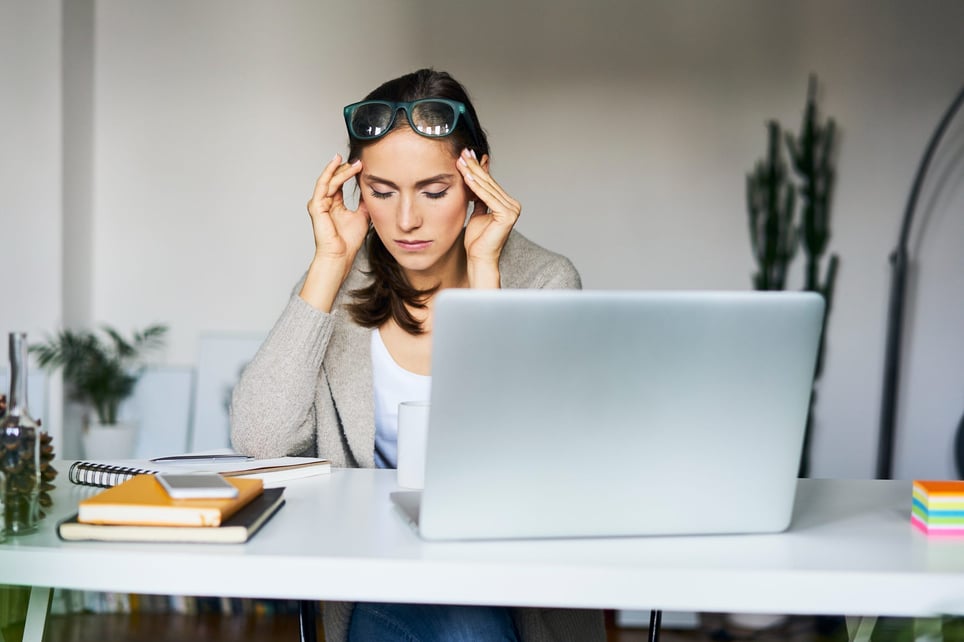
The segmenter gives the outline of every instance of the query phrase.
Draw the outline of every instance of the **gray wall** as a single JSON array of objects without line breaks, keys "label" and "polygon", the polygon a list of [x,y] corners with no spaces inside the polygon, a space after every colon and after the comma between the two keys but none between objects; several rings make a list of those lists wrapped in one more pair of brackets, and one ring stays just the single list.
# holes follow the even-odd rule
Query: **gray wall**
[{"label": "gray wall", "polygon": [[[311,255],[312,241],[304,204],[325,161],[346,146],[340,108],[390,77],[427,64],[451,71],[470,88],[493,145],[493,173],[525,207],[518,227],[533,239],[574,259],[588,288],[748,288],[753,268],[746,232],[744,174],[765,151],[766,119],[798,128],[810,71],[820,75],[822,108],[842,129],[832,248],[843,260],[828,335],[828,357],[818,397],[814,474],[859,478],[873,473],[883,356],[889,254],[916,164],[939,117],[964,79],[964,3],[948,1],[810,1],[508,2],[467,3],[376,0],[355,3],[101,0],[64,11],[65,64],[58,64],[60,3],[0,0],[0,26],[21,20],[33,37],[14,41],[16,58],[0,57],[3,90],[26,82],[34,92],[0,104],[0,127],[22,134],[3,152],[4,167],[18,165],[29,150],[44,149],[43,161],[2,200],[4,226],[35,237],[39,251],[26,254],[19,300],[30,301],[30,313],[0,309],[0,332],[16,326],[47,330],[64,320],[109,322],[125,328],[160,320],[173,325],[168,363],[193,364],[201,331],[263,331],[270,326]],[[919,213],[927,225],[914,246],[923,258],[916,267],[901,405],[898,477],[950,476],[950,436],[964,408],[963,260],[959,241],[964,235],[964,124],[959,119],[939,153]],[[62,79],[66,97],[63,147],[58,99]],[[72,196],[61,209],[48,183]],[[61,153],[66,161],[63,177],[56,171]]]}]

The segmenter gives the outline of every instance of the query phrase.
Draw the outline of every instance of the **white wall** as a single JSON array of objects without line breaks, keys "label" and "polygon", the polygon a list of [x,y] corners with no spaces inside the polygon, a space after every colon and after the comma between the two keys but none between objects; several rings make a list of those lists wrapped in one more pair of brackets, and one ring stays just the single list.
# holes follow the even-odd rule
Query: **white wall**
[{"label": "white wall", "polygon": [[[0,360],[6,364],[8,357],[7,334],[12,331],[26,331],[30,341],[56,326],[61,321],[61,161],[61,8],[59,0],[39,0],[32,2],[0,0],[0,239],[3,249],[0,274]],[[53,435],[55,445],[60,445],[59,408],[52,411],[30,402],[30,409]]]},{"label": "white wall", "polygon": [[[951,2],[705,2],[584,2],[564,0],[548,12],[536,7],[520,10],[509,0],[463,8],[460,15],[482,36],[472,47],[444,19],[443,3],[425,0],[422,15],[440,17],[423,25],[429,55],[458,70],[475,93],[494,137],[496,170],[527,208],[519,227],[572,257],[582,270],[586,287],[669,288],[744,288],[752,270],[745,223],[744,174],[766,149],[765,119],[776,118],[795,131],[800,126],[808,73],[819,74],[822,110],[835,118],[842,131],[831,248],[842,260],[828,336],[828,353],[818,398],[813,467],[815,476],[873,476],[876,452],[889,274],[887,258],[894,245],[913,174],[930,134],[964,80],[964,4]],[[909,292],[915,311],[909,319],[894,474],[901,477],[955,476],[949,447],[964,408],[964,252],[964,112],[957,119],[930,171],[931,197],[922,199],[918,216],[933,215],[920,243],[919,290]],[[530,128],[533,120],[549,124],[544,137],[533,136]]]},{"label": "white wall", "polygon": [[[313,249],[304,203],[324,162],[346,146],[340,108],[387,78],[426,64],[450,70],[470,88],[494,148],[493,172],[525,206],[519,229],[547,246],[571,256],[591,288],[747,288],[753,268],[746,236],[743,175],[765,151],[765,121],[771,117],[798,128],[809,72],[820,75],[822,110],[835,117],[842,130],[832,247],[842,259],[819,398],[814,474],[859,477],[873,475],[882,370],[888,261],[915,166],[937,120],[964,78],[964,3],[948,1],[806,1],[512,2],[505,0],[464,4],[427,0],[318,3],[307,0],[270,2],[104,1],[95,2],[90,316],[127,328],[165,320],[173,330],[168,362],[193,363],[201,331],[264,331],[272,323]],[[920,206],[930,211],[909,339],[901,410],[898,476],[950,476],[949,438],[964,407],[961,278],[964,266],[957,242],[964,230],[962,124],[958,121],[931,173],[935,180]]]},{"label": "white wall", "polygon": [[[163,320],[171,323],[171,362],[188,363],[195,361],[199,332],[264,330],[270,326],[311,256],[313,244],[305,206],[318,173],[346,138],[340,112],[346,97],[360,94],[370,82],[408,67],[392,61],[410,49],[400,3],[237,2],[221,0],[201,2],[98,2],[96,20],[94,306],[97,317],[128,327]],[[375,44],[364,45],[349,38],[344,26],[370,23],[372,10],[378,14]]]},{"label": "white wall", "polygon": [[3,289],[0,307],[0,328],[4,341],[0,354],[6,355],[6,333],[16,328],[33,333],[57,321],[60,314],[60,165],[61,161],[60,114],[60,4],[54,1],[25,3],[8,0],[0,3],[0,146],[0,219],[3,248]]}]

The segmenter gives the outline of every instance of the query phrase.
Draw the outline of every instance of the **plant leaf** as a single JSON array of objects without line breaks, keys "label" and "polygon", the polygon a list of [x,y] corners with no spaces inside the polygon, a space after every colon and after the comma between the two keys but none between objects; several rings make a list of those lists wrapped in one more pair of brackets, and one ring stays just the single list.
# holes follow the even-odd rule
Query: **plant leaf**
[{"label": "plant leaf", "polygon": [[161,324],[154,324],[139,332],[134,332],[132,340],[127,340],[115,329],[106,325],[101,328],[110,341],[104,343],[93,331],[64,329],[52,336],[48,335],[43,342],[30,347],[30,352],[36,356],[38,366],[51,372],[62,368],[70,397],[93,407],[102,423],[115,423],[118,405],[131,395],[143,368],[143,357],[146,352],[163,346],[168,326]]}]

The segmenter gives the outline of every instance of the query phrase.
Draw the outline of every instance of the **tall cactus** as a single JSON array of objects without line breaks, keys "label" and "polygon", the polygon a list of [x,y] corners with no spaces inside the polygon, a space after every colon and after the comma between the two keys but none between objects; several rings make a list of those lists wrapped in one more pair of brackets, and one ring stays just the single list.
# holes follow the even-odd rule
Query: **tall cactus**
[{"label": "tall cactus", "polygon": [[[839,259],[835,253],[831,255],[824,272],[821,263],[830,241],[830,206],[835,179],[835,160],[836,126],[832,118],[820,124],[816,104],[816,76],[809,78],[807,101],[799,134],[785,133],[785,141],[797,181],[796,188],[788,176],[781,154],[781,134],[779,125],[772,121],[768,122],[769,137],[767,159],[757,163],[753,173],[747,176],[747,199],[749,214],[751,245],[759,270],[754,276],[754,288],[762,290],[784,290],[787,267],[794,257],[798,242],[802,245],[806,258],[803,289],[821,294],[826,303],[814,377],[815,383],[822,373],[826,326],[832,302]],[[813,391],[798,476],[805,477],[809,474],[809,455],[816,390]],[[799,227],[795,220],[795,193],[799,193],[802,205]]]},{"label": "tall cactus", "polygon": [[746,189],[751,247],[759,270],[753,277],[754,287],[759,290],[784,290],[787,268],[796,253],[797,235],[794,225],[795,203],[795,190],[789,179],[787,168],[783,159],[780,126],[776,121],[768,121],[768,152],[766,158],[758,161],[753,171],[746,178]]},{"label": "tall cactus", "polygon": [[[807,101],[799,135],[786,134],[786,141],[792,163],[800,182],[799,191],[802,201],[801,224],[801,239],[806,260],[804,290],[820,293],[825,298],[827,312],[824,317],[824,326],[831,304],[839,259],[835,253],[830,255],[825,273],[821,276],[821,262],[830,240],[830,203],[836,176],[834,166],[836,131],[835,121],[830,117],[823,125],[818,120],[816,97],[817,81],[815,76],[810,76]],[[818,357],[816,377],[822,372],[824,342],[822,338]]]}]

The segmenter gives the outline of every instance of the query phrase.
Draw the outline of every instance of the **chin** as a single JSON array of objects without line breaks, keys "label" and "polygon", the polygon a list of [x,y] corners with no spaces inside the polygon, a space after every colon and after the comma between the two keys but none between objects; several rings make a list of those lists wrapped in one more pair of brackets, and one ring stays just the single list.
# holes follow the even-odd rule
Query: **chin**
[{"label": "chin", "polygon": [[395,257],[397,262],[404,270],[412,272],[427,272],[433,269],[438,264],[438,257],[433,257],[404,256],[400,257]]}]

